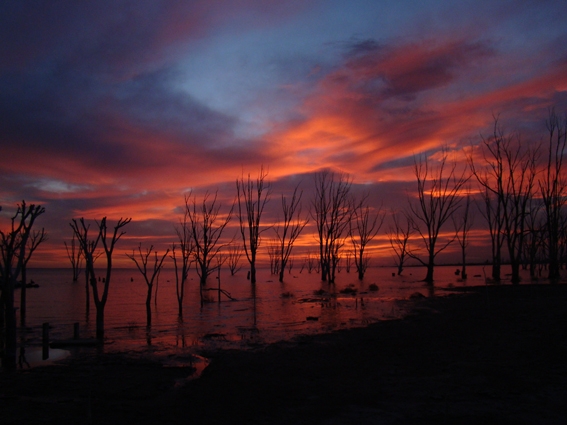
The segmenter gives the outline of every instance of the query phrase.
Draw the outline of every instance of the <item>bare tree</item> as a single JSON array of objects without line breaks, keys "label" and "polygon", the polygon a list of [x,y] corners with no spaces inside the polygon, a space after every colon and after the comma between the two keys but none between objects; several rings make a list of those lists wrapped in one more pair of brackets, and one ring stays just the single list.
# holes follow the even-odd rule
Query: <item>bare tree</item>
[{"label": "bare tree", "polygon": [[82,259],[82,251],[80,247],[76,247],[76,237],[73,232],[73,236],[71,240],[71,247],[68,246],[66,241],[64,241],[64,245],[66,250],[67,256],[71,262],[73,275],[73,282],[76,282],[78,280],[81,267]]},{"label": "bare tree", "polygon": [[526,222],[527,208],[529,201],[533,196],[533,191],[536,174],[537,147],[535,150],[529,149],[522,153],[521,147],[518,149],[513,148],[506,150],[506,162],[510,173],[508,178],[507,191],[507,199],[505,211],[505,234],[512,271],[512,283],[519,283],[520,279],[520,271],[521,261],[526,231]]},{"label": "bare tree", "polygon": [[538,264],[543,263],[544,259],[543,251],[549,242],[549,238],[546,237],[546,224],[542,215],[543,205],[532,197],[529,202],[526,213],[526,234],[524,243],[523,258],[522,262],[529,270],[530,278],[535,279],[537,275]]},{"label": "bare tree", "polygon": [[504,242],[504,217],[503,206],[501,198],[495,195],[486,187],[484,187],[481,194],[484,205],[484,210],[480,210],[481,214],[487,222],[491,241],[491,248],[492,270],[491,277],[494,282],[500,282],[501,278],[502,254],[502,249]]},{"label": "bare tree", "polygon": [[242,174],[241,178],[236,180],[238,207],[238,214],[243,245],[245,253],[250,265],[250,279],[253,286],[256,282],[256,266],[257,254],[261,239],[261,235],[267,228],[261,229],[261,219],[266,205],[269,200],[271,192],[271,186],[266,180],[268,172],[262,166],[256,180],[252,180],[249,173],[246,180]]},{"label": "bare tree", "polygon": [[[80,244],[84,254],[85,263],[91,286],[96,309],[96,338],[102,341],[104,338],[104,311],[108,296],[112,272],[112,257],[116,243],[125,233],[122,228],[131,222],[131,218],[120,218],[117,223],[113,228],[109,237],[108,232],[107,217],[103,217],[100,222],[95,221],[97,229],[96,236],[91,238],[89,235],[90,225],[86,224],[83,217],[79,220],[73,219],[70,224]],[[99,291],[96,272],[94,266],[97,247],[101,242],[106,261],[105,276],[103,279],[103,286],[102,293]]]},{"label": "bare tree", "polygon": [[283,283],[285,269],[287,264],[290,259],[294,244],[308,222],[308,218],[301,218],[301,205],[302,191],[298,191],[299,186],[296,186],[289,202],[286,197],[282,195],[281,200],[283,218],[282,222],[275,227],[275,231],[278,242],[277,258],[278,262],[279,277],[279,281]]},{"label": "bare tree", "polygon": [[512,281],[517,284],[520,279],[519,273],[525,234],[527,207],[532,196],[536,172],[537,148],[524,148],[519,136],[506,135],[498,123],[498,117],[495,117],[493,136],[489,139],[484,138],[481,147],[485,164],[484,168],[479,168],[470,155],[469,160],[473,173],[484,192],[485,204],[485,214],[491,235],[493,251],[493,278],[496,282],[500,280],[501,243],[506,242],[512,270]]},{"label": "bare tree", "polygon": [[31,232],[29,237],[25,255],[21,270],[21,281],[20,304],[20,322],[21,326],[25,326],[26,321],[27,303],[27,266],[32,255],[40,244],[46,240],[47,240],[47,235],[43,227],[40,231],[35,231]]},{"label": "bare tree", "polygon": [[274,275],[278,274],[279,268],[278,270],[279,264],[278,259],[277,254],[278,256],[278,241],[275,239],[270,239],[267,244],[266,248],[269,260],[270,270],[270,275]]},{"label": "bare tree", "polygon": [[396,258],[397,275],[400,276],[403,270],[405,262],[408,257],[409,240],[413,232],[413,222],[410,215],[406,213],[398,213],[392,212],[393,222],[393,226],[391,226],[388,235],[389,241]]},{"label": "bare tree", "polygon": [[216,259],[221,249],[229,243],[221,243],[221,238],[224,230],[232,218],[233,206],[225,216],[220,214],[221,204],[217,203],[217,191],[212,198],[208,192],[204,196],[202,201],[197,207],[197,201],[195,196],[191,203],[187,196],[185,202],[190,224],[191,236],[193,240],[194,248],[194,255],[201,286],[205,286],[208,276],[216,270],[219,265]]},{"label": "bare tree", "polygon": [[230,244],[228,248],[227,261],[228,266],[232,277],[239,271],[241,267],[240,262],[242,255],[242,247],[238,244]]},{"label": "bare tree", "polygon": [[439,238],[446,223],[459,207],[461,199],[460,194],[461,189],[468,179],[465,170],[458,175],[455,162],[448,170],[446,169],[447,153],[443,152],[442,157],[439,161],[439,165],[434,171],[430,170],[428,159],[416,158],[414,164],[414,170],[417,183],[417,192],[418,200],[417,205],[410,201],[410,209],[415,232],[419,235],[426,250],[427,258],[423,259],[414,251],[410,249],[407,254],[417,260],[428,269],[424,281],[432,285],[434,280],[435,257],[454,241],[456,235],[444,240],[439,244]]},{"label": "bare tree", "polygon": [[24,266],[24,262],[27,257],[28,241],[32,234],[32,229],[36,219],[45,212],[45,208],[39,205],[32,204],[28,205],[23,201],[18,206],[15,214],[11,219],[10,229],[6,231],[0,230],[0,329],[2,329],[0,341],[0,351],[2,355],[2,366],[8,370],[15,369],[16,365],[17,339],[17,330],[16,309],[14,303],[14,291],[17,281]]},{"label": "bare tree", "polygon": [[549,266],[548,278],[552,280],[556,280],[560,278],[560,229],[564,207],[567,199],[567,177],[563,168],[563,162],[567,141],[567,116],[562,119],[551,108],[546,124],[548,132],[547,167],[538,183],[545,210],[546,220],[546,228],[548,237],[547,254]]},{"label": "bare tree", "polygon": [[[138,252],[139,262],[134,249],[131,255],[130,254],[126,254],[136,265],[136,266],[144,278],[147,287],[146,306],[147,328],[150,328],[152,323],[151,303],[154,281],[159,274],[162,267],[163,263],[169,252],[169,249],[158,259],[158,252],[153,250],[153,245],[144,252],[142,252],[141,242],[138,247]],[[152,269],[148,272],[148,267],[149,259],[153,251],[154,255],[154,260]]]},{"label": "bare tree", "polygon": [[453,222],[455,227],[456,237],[458,243],[461,249],[461,268],[460,275],[463,280],[467,280],[466,264],[467,266],[466,255],[466,251],[469,244],[469,234],[473,224],[474,224],[473,216],[471,214],[471,203],[470,190],[467,190],[463,212],[460,222],[457,218],[453,217]]},{"label": "bare tree", "polygon": [[368,194],[365,194],[359,201],[354,203],[352,213],[352,218],[349,222],[349,233],[353,247],[354,259],[359,281],[363,279],[369,263],[369,258],[366,252],[367,245],[376,237],[384,222],[385,215],[381,207],[376,211],[372,210],[368,203]]},{"label": "bare tree", "polygon": [[316,173],[314,178],[315,184],[315,197],[312,202],[311,216],[316,224],[317,236],[319,247],[319,258],[322,280],[334,284],[336,268],[340,257],[340,250],[344,243],[351,215],[352,208],[349,197],[351,186],[351,181],[348,175],[341,173],[337,174],[328,170]]},{"label": "bare tree", "polygon": [[[349,251],[347,251],[347,253],[345,255],[345,269],[347,273],[350,273],[352,262],[353,252]],[[366,265],[368,265],[368,261],[366,261]]]},{"label": "bare tree", "polygon": [[[181,322],[183,319],[183,303],[185,291],[185,285],[188,278],[189,268],[190,270],[194,248],[193,239],[191,236],[191,231],[189,227],[189,213],[188,208],[185,208],[183,217],[180,221],[180,225],[176,229],[179,246],[175,243],[172,245],[170,258],[173,260],[175,273],[176,287],[176,296],[178,304],[178,317]],[[179,251],[179,257],[177,254]]]},{"label": "bare tree", "polygon": [[312,271],[316,268],[316,264],[315,264],[317,261],[316,257],[313,256],[310,251],[308,251],[305,261],[307,265],[308,273],[312,273]]}]

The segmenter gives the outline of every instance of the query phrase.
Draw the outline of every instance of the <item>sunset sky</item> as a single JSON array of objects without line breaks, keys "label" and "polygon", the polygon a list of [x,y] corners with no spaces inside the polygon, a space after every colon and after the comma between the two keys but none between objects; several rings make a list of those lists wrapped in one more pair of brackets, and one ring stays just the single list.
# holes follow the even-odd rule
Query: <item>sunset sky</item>
[{"label": "sunset sky", "polygon": [[[121,263],[131,262],[122,254],[140,242],[162,249],[175,240],[174,225],[178,222],[184,196],[190,189],[198,196],[215,189],[227,210],[235,196],[235,180],[244,173],[256,176],[261,165],[268,169],[273,191],[267,223],[275,221],[281,196],[301,182],[307,212],[314,172],[327,168],[350,173],[356,194],[368,190],[372,204],[387,209],[403,207],[415,185],[412,167],[414,155],[424,152],[431,156],[445,145],[464,162],[464,150],[490,133],[496,113],[505,129],[536,143],[545,135],[545,119],[552,105],[561,114],[567,112],[567,7],[566,1],[458,1],[295,0],[91,1],[63,1],[5,1],[0,4],[0,194],[2,229],[20,201],[45,205],[46,212],[37,223],[49,232],[49,239],[32,260],[31,266],[68,266],[62,241],[71,239],[70,218],[134,218],[116,251]],[[301,244],[315,244],[314,238],[306,233]],[[393,263],[388,250],[381,250],[385,263]]]}]

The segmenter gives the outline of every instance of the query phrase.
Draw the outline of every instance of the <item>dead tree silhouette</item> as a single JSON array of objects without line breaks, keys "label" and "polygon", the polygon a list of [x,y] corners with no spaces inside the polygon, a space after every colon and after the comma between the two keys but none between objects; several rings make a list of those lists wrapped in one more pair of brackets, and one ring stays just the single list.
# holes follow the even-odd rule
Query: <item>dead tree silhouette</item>
[{"label": "dead tree silhouette", "polygon": [[[108,296],[112,273],[112,257],[116,243],[125,233],[122,228],[131,222],[132,218],[120,218],[117,223],[113,228],[109,237],[108,232],[107,217],[103,217],[100,222],[95,221],[97,229],[93,238],[89,236],[90,225],[86,224],[84,218],[77,220],[74,218],[70,224],[82,248],[85,258],[85,263],[92,291],[96,309],[96,338],[102,341],[104,338],[104,311]],[[103,290],[99,291],[94,263],[97,255],[96,251],[99,243],[102,243],[103,253],[106,263],[103,281]]]}]

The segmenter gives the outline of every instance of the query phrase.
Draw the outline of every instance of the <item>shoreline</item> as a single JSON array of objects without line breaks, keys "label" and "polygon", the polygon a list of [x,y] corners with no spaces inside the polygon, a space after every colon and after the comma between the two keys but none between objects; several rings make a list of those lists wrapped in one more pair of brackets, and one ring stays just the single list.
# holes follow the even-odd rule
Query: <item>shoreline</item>
[{"label": "shoreline", "polygon": [[140,424],[161,423],[325,423],[394,424],[417,423],[567,423],[567,325],[567,284],[533,284],[468,287],[463,295],[460,288],[446,296],[413,300],[414,311],[404,319],[378,322],[365,327],[299,337],[291,341],[275,343],[255,350],[221,350],[204,354],[212,360],[199,379],[190,380],[194,368],[189,358],[172,358],[169,365],[143,356],[129,357],[128,353],[81,356],[55,364],[1,375],[0,405],[4,423],[102,423],[109,424],[135,421]]}]

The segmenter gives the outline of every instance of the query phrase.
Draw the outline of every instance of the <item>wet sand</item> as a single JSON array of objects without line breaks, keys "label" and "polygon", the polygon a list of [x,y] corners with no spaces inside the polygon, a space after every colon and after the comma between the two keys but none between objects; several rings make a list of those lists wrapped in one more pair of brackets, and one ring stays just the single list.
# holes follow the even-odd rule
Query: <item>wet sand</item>
[{"label": "wet sand", "polygon": [[129,353],[78,356],[55,365],[36,368],[0,376],[0,423],[5,424],[123,424],[127,423],[146,424],[354,424],[567,424],[567,285],[525,285],[479,287],[466,294],[460,292],[450,296],[415,301],[414,313],[405,319],[376,323],[366,328],[346,330],[279,343],[251,351],[219,351],[207,354],[213,360],[198,380],[186,380],[192,373],[188,358],[171,358],[169,362],[159,362],[149,356]]}]

